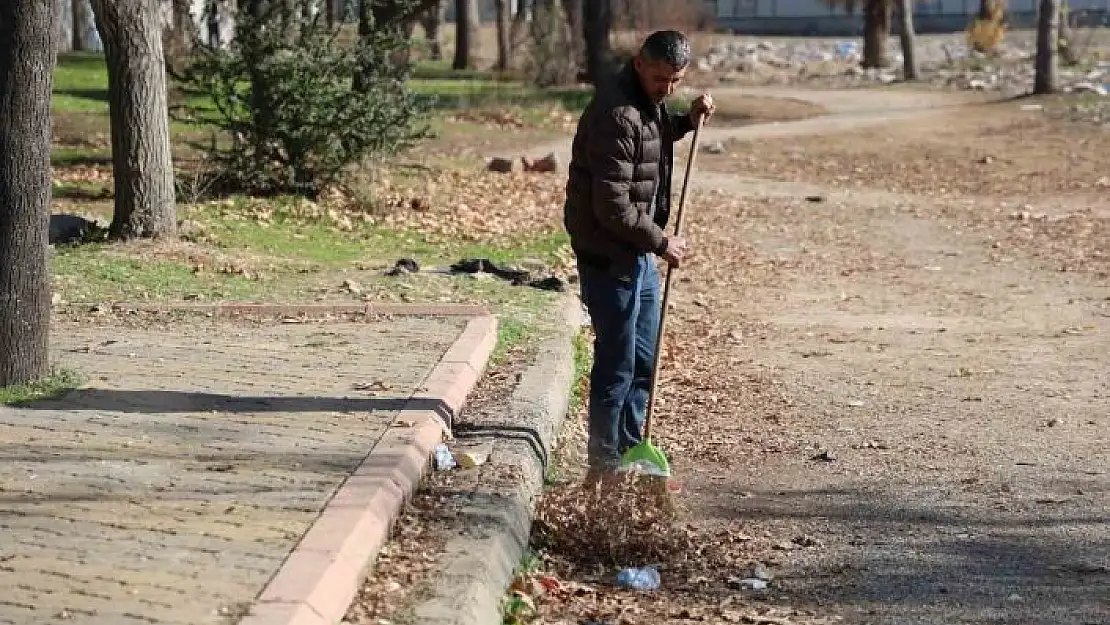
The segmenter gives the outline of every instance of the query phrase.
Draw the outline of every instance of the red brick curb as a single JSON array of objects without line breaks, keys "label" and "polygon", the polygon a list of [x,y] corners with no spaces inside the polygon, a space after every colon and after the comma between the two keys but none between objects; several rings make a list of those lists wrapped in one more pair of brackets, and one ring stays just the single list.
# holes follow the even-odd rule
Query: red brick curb
[{"label": "red brick curb", "polygon": [[239,621],[239,625],[335,625],[341,621],[358,590],[365,572],[389,537],[390,528],[425,473],[433,450],[482,374],[497,341],[497,318],[486,315],[472,319],[402,410],[401,415],[358,468],[344,482],[262,592],[248,614]]}]

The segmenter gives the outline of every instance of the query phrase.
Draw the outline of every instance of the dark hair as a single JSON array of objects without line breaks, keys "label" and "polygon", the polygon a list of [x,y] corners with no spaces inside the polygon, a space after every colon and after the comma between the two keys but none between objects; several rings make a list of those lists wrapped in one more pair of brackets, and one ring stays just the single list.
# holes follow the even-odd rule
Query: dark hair
[{"label": "dark hair", "polygon": [[653,33],[646,38],[641,46],[640,53],[641,58],[648,61],[665,61],[677,70],[685,68],[691,62],[691,46],[689,40],[683,33],[673,30],[661,30]]}]

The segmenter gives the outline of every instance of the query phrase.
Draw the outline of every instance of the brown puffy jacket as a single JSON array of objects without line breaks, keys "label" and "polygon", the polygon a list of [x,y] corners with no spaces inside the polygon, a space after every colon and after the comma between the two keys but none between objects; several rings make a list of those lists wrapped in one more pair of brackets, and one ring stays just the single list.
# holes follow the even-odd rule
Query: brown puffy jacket
[{"label": "brown puffy jacket", "polygon": [[[633,66],[629,63],[607,84],[600,86],[580,119],[573,143],[564,211],[564,224],[579,262],[589,264],[621,279],[630,279],[638,254],[661,252],[670,209],[673,144],[693,128],[687,115],[670,115],[665,106],[656,106],[644,91]],[[657,183],[661,185],[653,217],[649,212]]]}]

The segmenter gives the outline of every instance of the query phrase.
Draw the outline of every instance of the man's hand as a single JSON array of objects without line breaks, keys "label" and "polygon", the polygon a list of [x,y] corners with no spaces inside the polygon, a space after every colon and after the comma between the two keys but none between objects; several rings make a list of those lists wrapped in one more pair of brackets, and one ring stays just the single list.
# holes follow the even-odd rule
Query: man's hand
[{"label": "man's hand", "polygon": [[700,117],[704,117],[703,121],[707,121],[712,116],[715,111],[715,105],[712,96],[708,93],[704,93],[694,100],[692,104],[688,115],[692,123],[696,126]]},{"label": "man's hand", "polygon": [[672,236],[667,239],[667,246],[661,255],[671,267],[678,267],[682,261],[687,251],[687,243],[684,237],[678,236]]}]

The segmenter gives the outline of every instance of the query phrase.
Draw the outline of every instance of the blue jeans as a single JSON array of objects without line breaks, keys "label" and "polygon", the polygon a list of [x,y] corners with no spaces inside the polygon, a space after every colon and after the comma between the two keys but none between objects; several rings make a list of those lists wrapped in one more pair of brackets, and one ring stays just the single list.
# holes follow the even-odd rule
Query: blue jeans
[{"label": "blue jeans", "polygon": [[588,453],[590,469],[611,472],[619,467],[621,454],[640,442],[650,389],[650,380],[660,318],[660,281],[658,269],[650,255],[640,255],[631,281],[624,281],[613,277],[603,271],[579,262],[581,296],[589,314],[595,336],[593,365],[591,370],[588,415],[589,436]]}]

